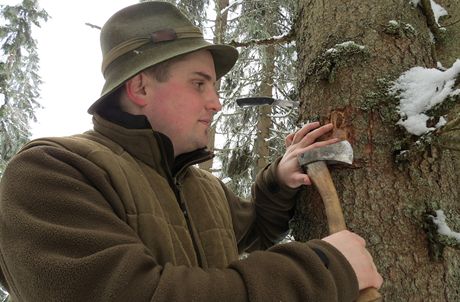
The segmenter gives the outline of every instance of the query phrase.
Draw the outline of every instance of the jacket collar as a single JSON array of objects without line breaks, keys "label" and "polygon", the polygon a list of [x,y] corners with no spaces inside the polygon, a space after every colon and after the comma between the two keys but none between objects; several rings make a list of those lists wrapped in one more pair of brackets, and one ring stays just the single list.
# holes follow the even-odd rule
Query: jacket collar
[{"label": "jacket collar", "polygon": [[162,167],[167,174],[174,177],[189,166],[195,164],[211,159],[214,155],[205,148],[182,154],[174,158],[174,152],[171,140],[165,135],[159,132],[152,130],[150,124],[145,116],[141,115],[132,115],[122,111],[118,107],[93,115],[94,130],[109,138],[118,144],[134,157],[153,167]]}]

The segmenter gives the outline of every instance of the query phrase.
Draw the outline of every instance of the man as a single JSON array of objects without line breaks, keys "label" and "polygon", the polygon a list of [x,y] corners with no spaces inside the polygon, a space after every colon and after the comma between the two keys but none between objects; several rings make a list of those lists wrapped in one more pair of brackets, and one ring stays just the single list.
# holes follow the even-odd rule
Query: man
[{"label": "man", "polygon": [[[0,187],[0,267],[13,301],[337,301],[352,301],[357,297],[358,289],[380,286],[382,281],[361,237],[347,231],[320,240],[274,245],[286,231],[298,188],[311,182],[298,166],[296,155],[300,152],[336,141],[314,142],[332,129],[331,125],[310,124],[286,138],[287,153],[259,174],[254,185],[252,203],[239,199],[212,175],[193,166],[212,157],[205,148],[212,117],[221,107],[215,88],[215,81],[231,69],[237,58],[237,51],[229,46],[208,44],[197,29],[171,4],[160,2],[146,2],[125,8],[110,18],[101,31],[105,84],[101,96],[88,110],[94,117],[94,131],[70,137],[40,139],[27,144],[9,164]],[[238,254],[244,250],[253,252],[246,259],[238,260]]]}]

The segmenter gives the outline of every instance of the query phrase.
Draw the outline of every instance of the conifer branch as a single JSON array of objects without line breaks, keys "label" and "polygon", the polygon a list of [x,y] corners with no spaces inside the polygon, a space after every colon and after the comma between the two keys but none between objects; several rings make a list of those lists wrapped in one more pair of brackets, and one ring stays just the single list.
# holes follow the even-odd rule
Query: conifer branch
[{"label": "conifer branch", "polygon": [[278,37],[273,37],[268,39],[252,40],[247,41],[243,42],[240,42],[233,40],[229,43],[228,44],[234,47],[248,47],[258,45],[273,45],[286,44],[291,42],[294,41],[294,31],[292,28],[289,33],[285,35]]}]

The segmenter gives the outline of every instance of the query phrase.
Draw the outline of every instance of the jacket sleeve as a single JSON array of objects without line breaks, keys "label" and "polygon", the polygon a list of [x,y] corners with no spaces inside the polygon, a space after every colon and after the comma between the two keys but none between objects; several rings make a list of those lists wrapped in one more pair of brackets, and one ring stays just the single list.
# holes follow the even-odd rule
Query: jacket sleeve
[{"label": "jacket sleeve", "polygon": [[[0,187],[0,265],[7,282],[13,301],[134,301],[138,302],[149,301],[307,301],[352,301],[357,295],[357,284],[353,271],[343,256],[325,242],[293,243],[276,246],[266,251],[252,253],[248,258],[234,262],[224,269],[203,269],[157,263],[153,253],[149,251],[136,234],[116,213],[119,209],[113,208],[105,197],[110,191],[104,192],[97,183],[110,183],[105,172],[91,162],[68,151],[53,147],[37,147],[24,151],[12,159],[4,174]],[[326,267],[314,249],[320,249],[330,259]]]},{"label": "jacket sleeve", "polygon": [[296,195],[300,189],[293,189],[280,185],[276,176],[276,169],[281,158],[278,158],[275,162],[267,166],[257,174],[256,180],[252,188],[252,201],[247,201],[237,196],[223,184],[222,185],[226,194],[232,216],[233,226],[240,252],[248,252],[256,250],[266,249],[278,242],[286,236],[289,230],[289,221],[292,217],[293,211],[296,201]]}]

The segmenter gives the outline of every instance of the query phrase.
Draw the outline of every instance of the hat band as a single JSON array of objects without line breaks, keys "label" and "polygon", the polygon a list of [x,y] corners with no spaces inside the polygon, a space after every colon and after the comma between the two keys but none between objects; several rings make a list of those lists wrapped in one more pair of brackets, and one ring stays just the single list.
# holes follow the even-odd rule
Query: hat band
[{"label": "hat band", "polygon": [[185,27],[173,29],[171,28],[161,30],[153,32],[147,37],[132,38],[118,45],[113,48],[104,56],[101,68],[103,73],[104,73],[107,67],[114,61],[121,56],[125,54],[149,43],[157,43],[176,40],[176,39],[193,38],[203,38],[201,31],[196,27],[189,26],[191,27]]}]

